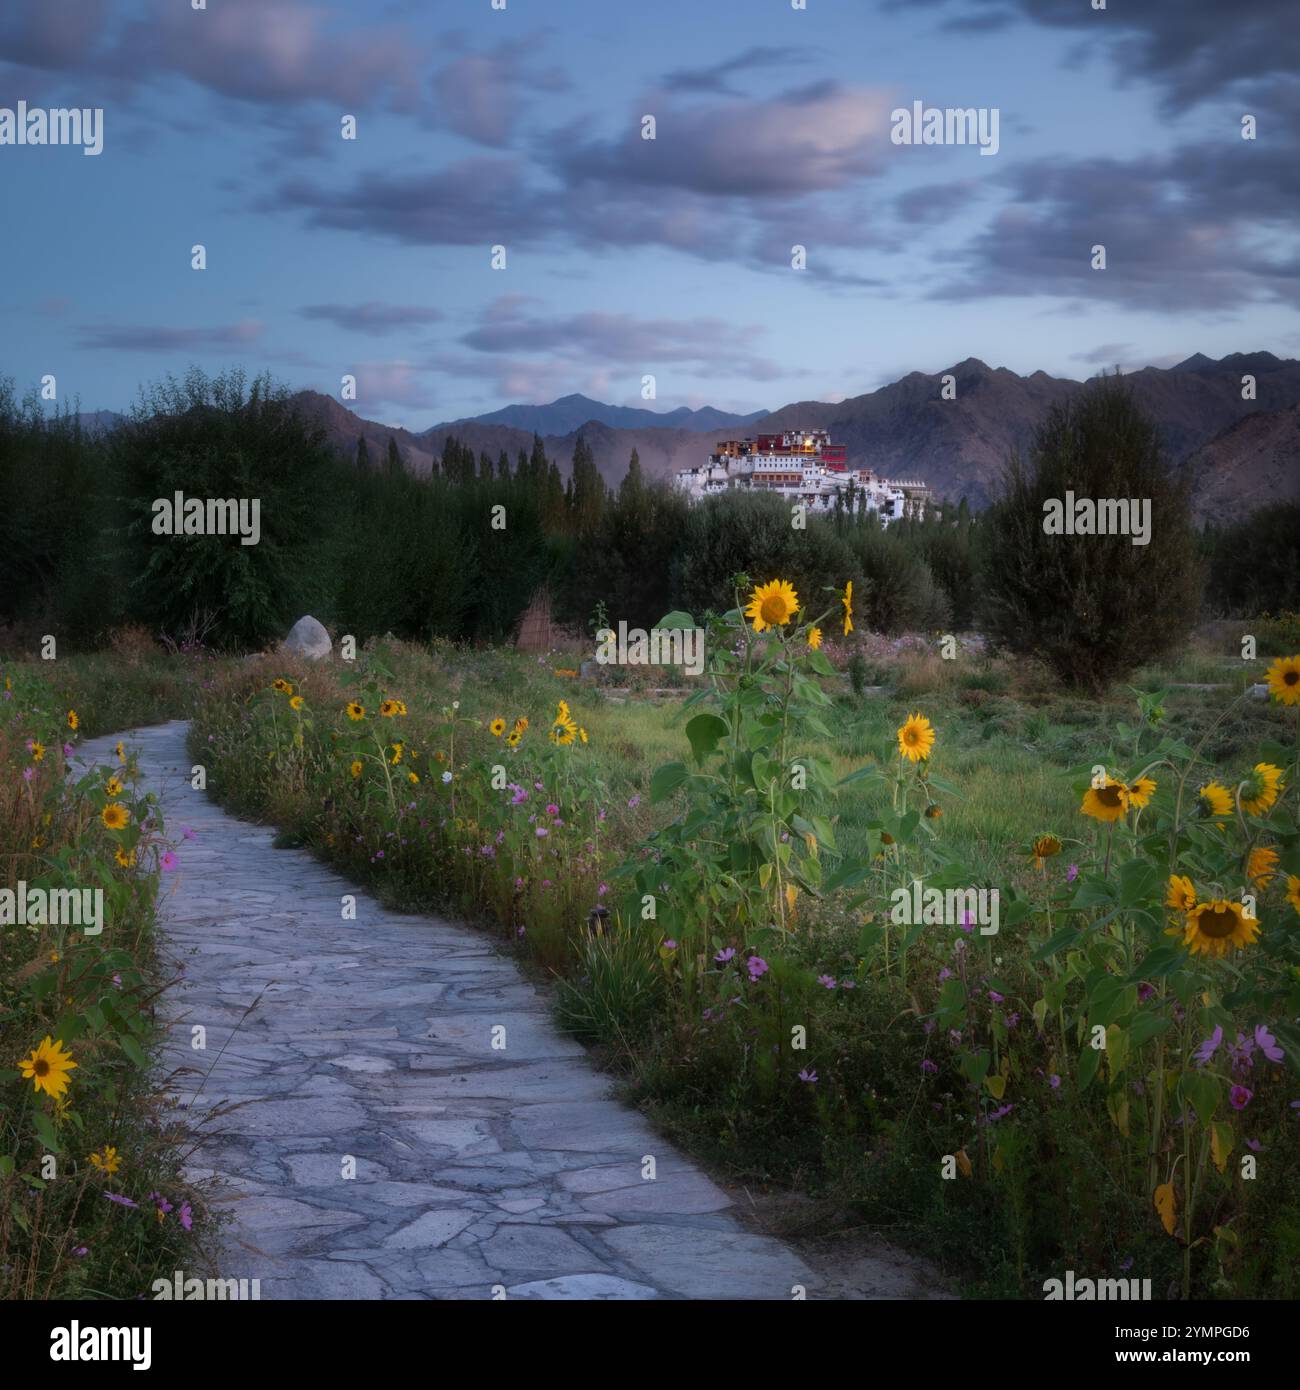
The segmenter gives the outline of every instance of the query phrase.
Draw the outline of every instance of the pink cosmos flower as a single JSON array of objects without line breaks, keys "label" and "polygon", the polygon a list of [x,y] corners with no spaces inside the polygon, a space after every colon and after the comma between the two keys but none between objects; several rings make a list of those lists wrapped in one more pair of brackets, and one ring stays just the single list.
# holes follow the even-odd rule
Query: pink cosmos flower
[{"label": "pink cosmos flower", "polygon": [[749,958],[747,965],[751,980],[756,980],[768,971],[769,967],[767,962],[762,958],[756,955]]},{"label": "pink cosmos flower", "polygon": [[160,859],[160,866],[164,872],[174,871],[178,866],[178,861],[177,857],[173,851],[167,850],[162,855]]},{"label": "pink cosmos flower", "polygon": [[725,964],[731,961],[736,954],[735,948],[728,947],[719,951],[714,958],[715,962],[721,964]]},{"label": "pink cosmos flower", "polygon": [[1257,1025],[1254,1031],[1254,1039],[1256,1044],[1268,1060],[1280,1064],[1284,1059],[1284,1051],[1274,1036],[1270,1033],[1265,1025]]},{"label": "pink cosmos flower", "polygon": [[1253,1098],[1253,1092],[1239,1084],[1231,1086],[1229,1100],[1233,1108],[1239,1111],[1244,1110]]}]

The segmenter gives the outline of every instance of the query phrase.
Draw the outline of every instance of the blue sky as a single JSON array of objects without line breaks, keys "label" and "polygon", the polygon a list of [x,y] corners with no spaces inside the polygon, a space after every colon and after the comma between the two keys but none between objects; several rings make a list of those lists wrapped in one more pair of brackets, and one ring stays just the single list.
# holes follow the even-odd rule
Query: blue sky
[{"label": "blue sky", "polygon": [[[505,0],[332,4],[309,0],[209,0],[200,12],[177,0],[8,0],[0,20],[0,106],[102,106],[105,150],[0,146],[1,372],[26,390],[48,372],[85,410],[128,407],[141,383],[190,367],[243,367],[338,396],[344,373],[357,375],[359,414],[412,428],[577,391],[619,404],[753,409],[860,394],[912,370],[935,371],[965,358],[1067,376],[1259,349],[1299,356],[1300,36],[1292,0],[1114,1],[1101,13],[1082,0],[816,0],[798,11],[786,0]],[[997,108],[1001,149],[890,144],[890,111],[912,104]],[[1089,268],[1092,244],[1107,245],[1107,270]],[[1259,139],[1241,140],[1242,114],[1257,116]],[[207,247],[208,269],[190,269],[193,244]],[[656,141],[639,138],[643,115],[656,116]],[[342,116],[356,116],[358,139],[340,138]],[[808,269],[790,268],[794,244],[807,247]],[[507,269],[491,269],[492,245],[507,247]],[[642,401],[644,375],[656,377],[657,400]]]}]

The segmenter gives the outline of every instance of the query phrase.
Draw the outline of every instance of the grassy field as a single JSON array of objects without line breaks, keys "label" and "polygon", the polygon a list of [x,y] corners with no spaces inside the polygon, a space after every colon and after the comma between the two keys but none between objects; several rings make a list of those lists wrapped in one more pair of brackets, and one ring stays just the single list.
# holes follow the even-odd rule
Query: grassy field
[{"label": "grassy field", "polygon": [[[1035,666],[987,656],[974,643],[944,662],[930,639],[864,640],[774,662],[751,713],[727,726],[737,746],[687,743],[689,679],[648,669],[575,679],[581,654],[373,643],[353,663],[162,656],[125,639],[115,652],[60,662],[55,705],[76,699],[98,728],[193,714],[192,756],[208,768],[208,791],[230,809],[280,826],[282,844],[306,846],[401,908],[447,910],[479,923],[553,981],[559,1020],[593,1048],[667,1134],[732,1180],[802,1193],[801,1232],[869,1228],[933,1256],[970,1296],[1040,1296],[1041,1281],[1065,1270],[1152,1277],[1159,1296],[1294,1297],[1300,1265],[1300,1190],[1292,1164],[1300,1089],[1288,1024],[1300,1007],[1300,914],[1276,871],[1260,886],[1260,942],[1224,960],[1206,960],[1163,940],[1173,916],[1163,903],[1171,867],[1235,895],[1241,865],[1228,818],[1189,813],[1176,789],[1181,766],[1193,807],[1204,782],[1238,783],[1262,757],[1291,761],[1279,801],[1240,823],[1248,844],[1293,854],[1296,711],[1240,694],[1266,674],[1272,652],[1243,663],[1226,629],[1098,700],[1063,693]],[[890,892],[912,879],[998,888],[1006,923],[995,937],[953,926],[890,927]],[[1079,812],[1090,769],[1100,763],[1129,777],[1158,753],[1151,807],[1108,827]],[[764,711],[779,706],[795,669],[781,762],[820,768],[809,801],[790,800],[783,773],[759,796],[731,772],[741,732],[757,742],[741,759],[753,776],[776,735]],[[919,711],[937,736],[923,763],[900,761],[898,731]],[[733,853],[733,873],[699,872],[699,857]],[[1224,1049],[1196,1060],[1217,1026]]]}]

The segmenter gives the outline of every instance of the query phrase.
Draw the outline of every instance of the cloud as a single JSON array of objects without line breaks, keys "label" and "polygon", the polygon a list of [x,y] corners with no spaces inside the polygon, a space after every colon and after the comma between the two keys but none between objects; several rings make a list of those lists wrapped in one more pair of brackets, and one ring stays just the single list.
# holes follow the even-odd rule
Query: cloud
[{"label": "cloud", "polygon": [[[1062,5],[1061,0],[1006,0],[1022,17],[1042,25],[1086,34],[1088,41],[1107,46],[1123,79],[1158,82],[1164,89],[1166,108],[1181,111],[1209,98],[1220,96],[1238,84],[1300,73],[1300,32],[1294,0],[1251,0],[1247,5],[1225,5],[1224,0],[1179,0],[1175,3],[1118,4],[1099,12],[1081,1]],[[988,12],[985,0],[892,0],[887,8],[942,7],[950,17],[944,27],[959,30],[975,28]]]},{"label": "cloud", "polygon": [[440,321],[444,317],[438,309],[413,306],[394,305],[371,301],[357,305],[326,304],[307,306],[299,311],[304,318],[330,322],[346,330],[380,336],[402,329],[422,326]]},{"label": "cloud", "polygon": [[430,48],[407,29],[380,24],[340,29],[333,25],[330,11],[302,0],[219,0],[201,12],[166,0],[148,0],[145,16],[127,23],[118,37],[110,65],[123,76],[136,78],[151,71],[179,74],[222,96],[270,106],[322,100],[348,111],[367,109],[391,91],[394,105],[408,112],[418,106],[418,71]]},{"label": "cloud", "polygon": [[797,66],[805,66],[817,59],[815,49],[794,46],[780,47],[759,45],[750,47],[734,57],[703,67],[677,70],[664,76],[660,85],[667,91],[682,91],[697,95],[701,90],[730,95],[744,95],[743,89],[732,87],[727,80],[733,76],[764,69],[779,69],[784,73]]},{"label": "cloud", "polygon": [[159,326],[97,325],[80,327],[79,347],[93,350],[170,352],[192,350],[209,350],[249,346],[263,335],[265,324],[251,319],[211,328],[167,328]]},{"label": "cloud", "polygon": [[708,196],[757,199],[841,189],[879,171],[888,140],[888,98],[881,90],[822,83],[771,99],[676,108],[648,97],[641,109],[656,115],[656,140],[643,140],[639,117],[627,121],[623,134],[611,141],[576,142],[558,158],[556,166],[571,186],[592,183],[617,187],[635,186],[678,189]]},{"label": "cloud", "polygon": [[956,213],[968,207],[981,193],[980,186],[974,181],[968,181],[926,185],[908,190],[896,199],[895,210],[901,220],[914,225],[945,223]]},{"label": "cloud", "polygon": [[430,409],[436,405],[436,397],[427,382],[427,365],[402,360],[358,363],[350,369],[357,380],[357,397],[356,408],[361,410],[372,409],[381,404],[391,404],[416,409]]},{"label": "cloud", "polygon": [[[1036,160],[1014,168],[1003,179],[1011,200],[960,254],[962,277],[939,285],[933,298],[960,300],[999,295],[1051,295],[1174,314],[1198,310],[1229,313],[1260,302],[1300,305],[1300,265],[1293,231],[1300,218],[1300,187],[1293,175],[1295,132],[1280,128],[1264,143],[1236,139],[1178,146],[1168,153],[1140,155],[1131,159]],[[1092,246],[1105,245],[1107,269],[1091,269]]]},{"label": "cloud", "polygon": [[1107,343],[1087,351],[1077,352],[1070,354],[1072,360],[1083,362],[1092,365],[1099,365],[1104,368],[1122,362],[1133,348],[1130,343]]},{"label": "cloud", "polygon": [[568,79],[559,67],[539,68],[535,62],[537,39],[506,43],[487,53],[468,53],[452,61],[435,75],[433,85],[444,121],[454,132],[489,147],[504,147],[510,140],[527,91],[554,93],[568,89]]},{"label": "cloud", "polygon": [[478,353],[535,354],[593,363],[620,362],[652,372],[657,364],[685,364],[744,373],[762,381],[787,374],[788,368],[743,350],[738,344],[750,342],[763,333],[761,324],[746,325],[708,317],[685,320],[638,318],[630,314],[593,311],[551,316],[531,313],[517,302],[503,310],[499,302],[460,342]]},{"label": "cloud", "polygon": [[104,33],[108,0],[62,0],[56,5],[37,1],[0,14],[0,61],[33,68],[63,70],[79,67],[85,62]]},{"label": "cloud", "polygon": [[485,249],[499,243],[509,245],[533,242],[561,225],[563,212],[556,198],[543,196],[528,186],[521,161],[513,157],[477,156],[429,173],[405,174],[364,173],[346,188],[326,189],[306,179],[287,180],[260,206],[305,212],[311,225],[385,236],[407,244],[479,245]]}]

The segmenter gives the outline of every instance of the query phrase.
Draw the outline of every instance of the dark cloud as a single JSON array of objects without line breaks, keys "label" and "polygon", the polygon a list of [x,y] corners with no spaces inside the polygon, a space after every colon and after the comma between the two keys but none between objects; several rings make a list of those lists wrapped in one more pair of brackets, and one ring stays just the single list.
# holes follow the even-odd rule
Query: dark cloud
[{"label": "dark cloud", "polygon": [[93,350],[170,352],[190,350],[214,350],[235,347],[247,347],[258,340],[264,331],[264,325],[256,320],[244,320],[232,324],[209,328],[169,328],[158,326],[137,326],[104,324],[80,327],[79,347]]},{"label": "dark cloud", "polygon": [[392,175],[374,172],[363,174],[346,188],[328,189],[306,179],[287,180],[262,206],[304,212],[311,225],[389,237],[403,243],[421,245],[480,245],[485,251],[494,244],[510,246],[533,242],[563,224],[564,211],[555,196],[543,196],[528,186],[521,162],[515,158],[480,156],[428,173]]},{"label": "dark cloud", "polygon": [[532,309],[533,301],[513,295],[495,302],[482,316],[479,325],[461,337],[460,343],[478,353],[570,359],[596,364],[611,362],[631,364],[652,372],[656,364],[690,364],[717,371],[720,356],[725,357],[727,367],[762,381],[785,375],[787,368],[743,348],[765,332],[761,324],[741,324],[705,317],[687,320],[639,318],[627,313],[589,312],[552,316]]},{"label": "dark cloud", "polygon": [[79,67],[85,63],[103,34],[108,10],[107,0],[62,0],[58,4],[6,1],[6,13],[0,14],[0,61],[33,68],[63,70]]},{"label": "dark cloud", "polygon": [[902,221],[915,225],[939,224],[948,221],[954,214],[968,207],[980,194],[981,188],[974,180],[941,184],[931,184],[912,189],[898,197],[895,202],[895,211]]},{"label": "dark cloud", "polygon": [[403,329],[423,326],[440,321],[443,316],[438,309],[386,304],[372,301],[356,305],[323,304],[304,307],[300,312],[304,318],[330,322],[346,330],[381,336]]},{"label": "dark cloud", "polygon": [[[1041,25],[1080,33],[1087,42],[1109,50],[1123,78],[1158,82],[1164,90],[1166,106],[1182,110],[1210,97],[1220,96],[1239,83],[1300,73],[1300,31],[1295,0],[1244,0],[1244,4],[1215,0],[1153,0],[1138,4],[1114,0],[1105,11],[1094,10],[1083,0],[1006,0],[1020,15]],[[930,7],[945,12],[949,29],[970,28],[989,12],[985,0],[890,0],[887,9]]]},{"label": "dark cloud", "polygon": [[759,46],[750,47],[734,57],[703,67],[676,70],[664,76],[660,85],[667,91],[683,91],[695,95],[706,93],[710,95],[744,95],[744,89],[730,86],[728,78],[758,70],[775,69],[785,72],[807,65],[817,59],[816,50],[804,47]]},{"label": "dark cloud", "polygon": [[[1228,137],[1211,145],[1181,147],[1170,154],[1068,161],[1040,160],[1018,167],[1006,176],[1012,199],[958,257],[959,274],[936,289],[937,298],[970,299],[996,295],[1055,295],[1170,313],[1204,310],[1229,312],[1262,301],[1300,305],[1300,266],[1293,249],[1293,229],[1300,216],[1300,185],[1291,175],[1294,141],[1281,133],[1271,146]],[[1107,269],[1091,269],[1091,247],[1106,247]]]}]

